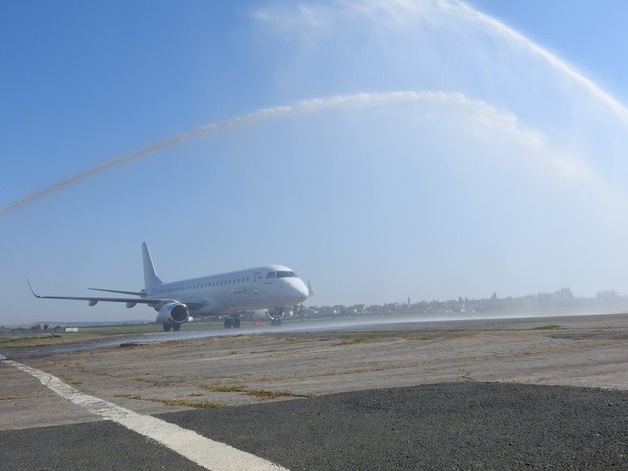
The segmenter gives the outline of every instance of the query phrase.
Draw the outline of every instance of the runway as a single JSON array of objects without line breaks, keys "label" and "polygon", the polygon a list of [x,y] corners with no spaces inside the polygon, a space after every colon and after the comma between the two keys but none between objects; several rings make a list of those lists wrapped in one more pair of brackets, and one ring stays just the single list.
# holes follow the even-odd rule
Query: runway
[{"label": "runway", "polygon": [[[628,373],[627,364],[628,315],[532,319],[457,321],[322,330],[214,337],[142,344],[132,348],[111,347],[60,353],[38,351],[34,357],[26,349],[2,351],[7,358],[52,376],[80,394],[90,396],[141,417],[156,418],[174,427],[174,442],[188,432],[257,457],[278,469],[536,469],[546,467],[580,469],[618,469],[628,467]],[[0,445],[4,453],[0,469],[227,469],[213,464],[198,464],[173,449],[55,393],[41,380],[5,361],[0,364],[2,383],[0,402]],[[208,453],[219,459],[222,452]],[[191,448],[209,449],[207,444]]]}]

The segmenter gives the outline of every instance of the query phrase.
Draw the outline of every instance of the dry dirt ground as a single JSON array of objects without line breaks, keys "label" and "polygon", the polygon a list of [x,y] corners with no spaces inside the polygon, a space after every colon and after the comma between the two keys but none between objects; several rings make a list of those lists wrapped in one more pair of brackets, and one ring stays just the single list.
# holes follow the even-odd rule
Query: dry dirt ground
[{"label": "dry dirt ground", "polygon": [[[452,382],[499,382],[593,387],[614,390],[628,390],[628,315],[416,324],[370,330],[259,334],[156,343],[28,358],[18,351],[2,353],[32,367],[51,373],[81,391],[144,414],[154,414],[203,407],[229,406],[325,395],[332,393],[378,388]],[[46,426],[96,420],[57,396],[33,378],[5,364],[0,364],[0,418],[0,430],[30,428],[46,417]]]}]

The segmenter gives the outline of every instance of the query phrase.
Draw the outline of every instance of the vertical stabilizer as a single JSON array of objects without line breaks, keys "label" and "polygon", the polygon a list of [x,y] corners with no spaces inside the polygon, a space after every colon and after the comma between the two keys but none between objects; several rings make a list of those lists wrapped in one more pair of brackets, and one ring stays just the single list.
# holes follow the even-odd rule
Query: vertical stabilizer
[{"label": "vertical stabilizer", "polygon": [[146,289],[150,288],[157,285],[162,284],[162,281],[157,277],[148,247],[145,241],[142,245],[143,253],[143,264],[144,268],[145,288]]}]

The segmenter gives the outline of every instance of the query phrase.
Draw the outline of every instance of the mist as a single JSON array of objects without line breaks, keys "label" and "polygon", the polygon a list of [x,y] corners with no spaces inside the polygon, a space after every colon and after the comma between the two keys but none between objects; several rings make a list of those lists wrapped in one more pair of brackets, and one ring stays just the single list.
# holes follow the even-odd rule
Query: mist
[{"label": "mist", "polygon": [[331,3],[276,7],[254,14],[270,48],[280,48],[284,52],[274,64],[277,95],[297,96],[314,93],[324,96],[334,92],[415,91],[443,99],[340,111],[307,128],[321,134],[316,153],[298,149],[313,169],[328,157],[342,155],[342,161],[326,179],[337,192],[332,199],[325,193],[310,198],[325,202],[319,215],[310,205],[314,225],[333,221],[333,234],[323,242],[328,249],[338,248],[331,260],[348,276],[357,268],[364,281],[359,299],[374,291],[398,300],[404,291],[413,297],[489,296],[491,292],[521,294],[569,286],[577,293],[591,296],[598,290],[622,286],[625,249],[627,199],[624,184],[627,111],[621,103],[565,61],[507,26],[459,1],[436,2],[368,1],[355,4]]},{"label": "mist", "polygon": [[[45,289],[68,291],[87,279],[108,286],[124,264],[117,289],[140,284],[139,243],[148,239],[162,279],[175,279],[269,262],[286,264],[311,281],[318,296],[305,304],[380,304],[393,301],[442,299],[521,295],[570,287],[576,296],[589,296],[609,288],[625,294],[626,278],[622,261],[628,256],[628,197],[623,179],[627,164],[622,152],[628,142],[628,112],[620,102],[584,74],[538,44],[466,3],[454,1],[273,2],[256,8],[246,17],[248,49],[256,53],[241,56],[253,66],[264,92],[257,102],[269,104],[239,113],[224,109],[219,120],[174,133],[154,143],[144,144],[1,207],[2,220],[21,211],[55,211],[48,221],[50,239],[93,238],[96,243],[78,242],[72,249],[89,254],[90,265],[117,264],[106,272],[82,267],[80,255],[68,266],[65,281],[45,279]],[[63,231],[77,217],[86,229],[79,237]],[[38,263],[30,262],[24,268],[30,272],[53,260],[41,250]],[[101,215],[125,206],[137,211],[115,213],[116,223],[104,222]],[[113,185],[117,193],[103,200],[102,196]],[[106,244],[111,255],[96,255]],[[136,182],[158,182],[148,189]]]}]

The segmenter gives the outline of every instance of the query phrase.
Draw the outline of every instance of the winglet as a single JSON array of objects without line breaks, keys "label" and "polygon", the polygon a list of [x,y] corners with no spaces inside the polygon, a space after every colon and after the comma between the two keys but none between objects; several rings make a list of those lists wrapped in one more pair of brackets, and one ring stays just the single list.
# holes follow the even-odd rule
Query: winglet
[{"label": "winglet", "polygon": [[38,295],[35,291],[29,279],[27,277],[27,281],[29,285],[31,291],[34,296],[38,298],[42,298],[42,296]]}]

